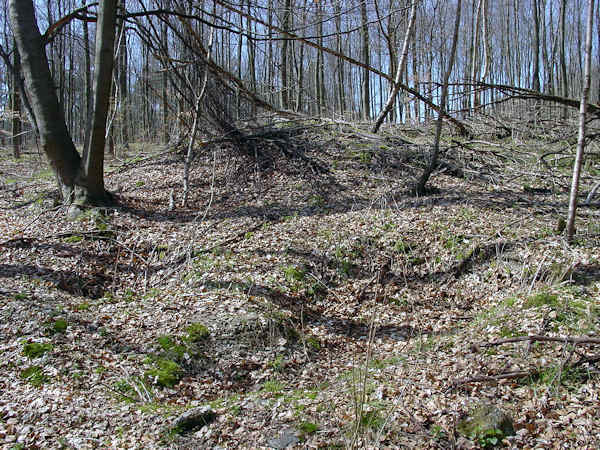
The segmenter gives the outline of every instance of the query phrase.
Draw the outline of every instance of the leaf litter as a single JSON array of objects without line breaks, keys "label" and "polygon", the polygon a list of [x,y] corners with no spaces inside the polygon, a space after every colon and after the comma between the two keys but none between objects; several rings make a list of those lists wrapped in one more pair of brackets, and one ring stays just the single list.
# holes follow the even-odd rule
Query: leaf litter
[{"label": "leaf litter", "polygon": [[[599,445],[598,345],[538,342],[488,343],[517,336],[597,336],[600,321],[598,215],[594,205],[580,209],[577,244],[569,248],[555,229],[558,218],[565,213],[567,191],[550,185],[551,197],[522,186],[548,187],[539,175],[512,181],[510,164],[489,181],[490,160],[447,151],[446,159],[474,174],[460,177],[441,170],[433,180],[438,192],[419,199],[405,195],[406,185],[419,167],[420,146],[366,144],[355,134],[333,127],[308,132],[304,139],[323,144],[306,154],[328,164],[329,174],[314,175],[293,161],[282,161],[261,172],[223,147],[198,157],[192,172],[192,190],[187,209],[168,210],[171,189],[178,197],[183,163],[181,156],[164,154],[122,166],[119,160],[108,161],[107,186],[120,198],[118,209],[88,212],[76,220],[66,221],[64,209],[54,207],[52,182],[31,176],[46,167],[35,154],[18,163],[24,176],[16,184],[2,182],[0,324],[0,438],[6,446],[97,448],[200,448],[259,447],[283,438],[305,449],[332,446],[433,448],[477,445],[456,433],[457,422],[480,400],[491,401],[510,414],[518,431],[504,443],[516,448],[590,448]],[[209,404],[217,414],[216,421],[186,434],[171,433],[171,425],[185,410]],[[170,361],[178,367],[173,384],[159,386],[159,370],[174,366],[160,361]],[[196,342],[188,337],[191,324],[204,324],[210,334]],[[27,355],[22,350],[34,343],[48,350]],[[14,174],[16,169],[8,159],[3,170]],[[61,332],[51,331],[58,320]]]}]

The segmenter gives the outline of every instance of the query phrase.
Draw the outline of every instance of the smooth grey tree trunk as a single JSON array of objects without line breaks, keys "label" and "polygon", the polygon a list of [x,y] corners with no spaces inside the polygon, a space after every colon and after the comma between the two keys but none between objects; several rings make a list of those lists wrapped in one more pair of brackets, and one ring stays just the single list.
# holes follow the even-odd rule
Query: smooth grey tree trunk
[{"label": "smooth grey tree trunk", "polygon": [[412,36],[415,23],[417,5],[417,1],[413,0],[412,3],[409,21],[405,34],[402,49],[400,55],[400,60],[397,65],[397,69],[393,86],[386,103],[379,115],[372,129],[372,133],[377,133],[385,118],[392,109],[394,105],[396,97],[400,90],[400,83],[402,80],[402,75],[405,70],[411,36]]},{"label": "smooth grey tree trunk", "polygon": [[[94,114],[91,143],[83,161],[75,147],[67,128],[63,112],[58,100],[51,75],[42,37],[37,24],[33,0],[9,0],[9,10],[15,39],[20,54],[23,73],[25,80],[25,91],[30,99],[33,112],[38,128],[41,145],[56,175],[60,193],[64,203],[97,204],[107,204],[113,200],[104,188],[103,175],[103,153],[106,116],[108,108],[112,67],[112,54],[114,42],[116,0],[106,0],[101,2],[98,20],[96,67],[96,89]],[[110,37],[112,25],[112,40]]]},{"label": "smooth grey tree trunk", "polygon": [[585,144],[586,122],[587,109],[590,96],[592,47],[593,20],[594,12],[594,0],[588,0],[588,4],[585,49],[584,80],[580,106],[579,119],[579,129],[576,156],[573,169],[573,173],[569,204],[569,208],[566,229],[566,236],[569,243],[573,242],[575,230],[575,221],[577,205],[577,200],[581,168],[582,164]]},{"label": "smooth grey tree trunk", "polygon": [[[280,96],[281,100],[281,108],[285,110],[289,109],[289,104],[288,91],[289,87],[288,82],[288,72],[290,59],[288,53],[288,49],[289,41],[285,35],[283,38],[281,49],[281,69],[280,73],[281,79],[281,92]],[[285,31],[289,31],[290,27],[291,13],[291,0],[285,0],[284,5],[282,28]]]},{"label": "smooth grey tree trunk", "polygon": [[[89,147],[91,128],[90,130],[92,113],[92,95],[91,62],[89,38],[89,31],[87,21],[82,21],[83,33],[84,61],[84,82],[85,102],[84,133],[83,146],[85,152]],[[82,0],[82,6],[86,5],[86,0]]]},{"label": "smooth grey tree trunk", "polygon": [[[338,58],[337,61],[337,87],[340,110],[340,115],[344,117],[346,110],[344,74],[344,64],[342,59]],[[342,51],[342,37],[341,33],[342,29],[341,4],[341,0],[336,0],[334,3],[335,25],[336,35],[336,51],[340,54]]]},{"label": "smooth grey tree trunk", "polygon": [[20,158],[21,154],[21,98],[19,89],[21,66],[19,53],[15,43],[15,48],[13,58],[13,79],[11,88],[12,116],[11,124],[12,142],[13,154],[14,158]]},{"label": "smooth grey tree trunk", "polygon": [[533,12],[534,18],[534,28],[533,51],[533,72],[532,89],[539,92],[540,90],[540,66],[539,61],[540,39],[540,31],[539,9],[537,0],[533,0],[532,5]]},{"label": "smooth grey tree trunk", "polygon": [[77,186],[81,186],[82,181],[79,176],[81,158],[77,152],[67,129],[63,114],[56,95],[42,38],[36,20],[33,0],[9,0],[9,7],[10,17],[15,38],[21,58],[21,64],[25,81],[25,86],[38,127],[41,146],[48,159],[56,175],[59,189],[64,202],[69,203],[74,200],[75,191]]},{"label": "smooth grey tree trunk", "polygon": [[[362,61],[366,66],[370,66],[370,53],[368,21],[368,14],[366,5],[366,1],[360,1],[361,27],[362,51]],[[362,111],[362,118],[365,120],[370,120],[371,114],[370,79],[370,72],[367,68],[363,68],[363,74],[361,95]]]},{"label": "smooth grey tree trunk", "polygon": [[440,105],[436,123],[435,136],[433,147],[431,152],[429,164],[418,181],[415,187],[415,193],[419,195],[425,193],[425,187],[437,163],[439,151],[439,146],[443,121],[444,113],[446,109],[446,102],[448,91],[448,84],[453,68],[455,59],[459,30],[461,15],[461,8],[462,4],[461,0],[457,0],[457,7],[452,46],[447,69],[444,75]]},{"label": "smooth grey tree trunk", "polygon": [[99,6],[96,39],[96,47],[94,81],[94,108],[92,122],[90,144],[84,163],[84,171],[87,187],[86,194],[90,203],[103,203],[108,200],[106,191],[104,187],[104,150],[106,139],[106,124],[110,101],[114,60],[113,56],[115,39],[117,0],[103,0]]},{"label": "smooth grey tree trunk", "polygon": [[[119,67],[118,71],[119,89],[121,100],[121,128],[120,126],[122,144],[125,149],[129,149],[129,123],[128,78],[128,54],[126,24],[122,19],[119,25],[121,35],[119,53]],[[120,0],[120,6],[124,14],[126,11],[126,0]]]},{"label": "smooth grey tree trunk", "polygon": [[[566,6],[567,0],[561,0],[559,16],[560,49],[559,53],[561,88],[561,94],[564,98],[568,96],[568,89],[567,74],[565,45],[566,35],[565,25],[566,19]],[[565,106],[562,111],[563,120],[567,118],[568,110]]]}]

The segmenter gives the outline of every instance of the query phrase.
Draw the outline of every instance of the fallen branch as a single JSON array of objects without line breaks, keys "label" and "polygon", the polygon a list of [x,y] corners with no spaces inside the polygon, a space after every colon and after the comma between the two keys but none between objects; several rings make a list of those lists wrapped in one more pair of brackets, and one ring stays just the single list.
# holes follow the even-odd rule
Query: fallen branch
[{"label": "fallen branch", "polygon": [[540,371],[537,369],[527,371],[515,371],[507,372],[495,375],[487,376],[483,375],[471,377],[460,379],[453,381],[446,391],[452,390],[462,385],[477,382],[484,382],[497,381],[505,379],[515,379],[524,377],[537,375]]},{"label": "fallen branch", "polygon": [[498,254],[502,252],[505,247],[509,246],[509,243],[503,240],[499,240],[491,243],[484,243],[476,245],[467,256],[458,263],[453,269],[455,278],[459,278],[467,272],[471,270],[473,266],[479,262],[487,261],[494,253]]},{"label": "fallen branch", "polygon": [[[528,370],[523,370],[506,372],[495,375],[481,375],[460,379],[454,380],[446,390],[446,392],[450,391],[462,385],[477,382],[490,382],[504,380],[538,376],[546,368],[539,368]],[[583,357],[574,363],[567,366],[569,368],[575,368],[584,364],[594,364],[600,361],[600,356],[594,356],[590,357]]]},{"label": "fallen branch", "polygon": [[373,277],[367,281],[367,282],[358,293],[356,297],[358,302],[361,303],[365,299],[365,295],[368,288],[369,288],[375,281],[377,285],[382,286],[385,282],[388,275],[390,271],[391,265],[391,259],[387,259],[377,270]]},{"label": "fallen branch", "polygon": [[178,255],[176,259],[171,263],[175,265],[179,265],[185,262],[188,258],[192,258],[198,256],[202,254],[209,253],[215,250],[224,246],[229,245],[238,241],[244,238],[247,234],[255,231],[259,229],[264,225],[270,222],[264,221],[250,228],[235,234],[231,237],[220,242],[210,247],[202,249],[193,250],[191,249],[182,254]]},{"label": "fallen branch", "polygon": [[481,347],[487,347],[501,345],[508,343],[525,342],[555,342],[577,344],[600,344],[600,338],[584,337],[572,337],[568,336],[562,337],[555,337],[540,335],[530,335],[528,336],[521,336],[502,339],[481,344]]}]

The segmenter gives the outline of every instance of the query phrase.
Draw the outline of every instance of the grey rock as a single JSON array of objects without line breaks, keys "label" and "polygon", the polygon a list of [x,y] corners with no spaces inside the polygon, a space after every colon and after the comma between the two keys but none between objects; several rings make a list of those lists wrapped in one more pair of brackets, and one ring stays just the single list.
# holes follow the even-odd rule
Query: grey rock
[{"label": "grey rock", "polygon": [[189,410],[180,415],[173,423],[173,429],[181,434],[196,430],[213,422],[214,422],[217,416],[216,412],[208,406],[203,406],[201,407],[197,407]]},{"label": "grey rock", "polygon": [[73,204],[68,207],[67,212],[67,216],[69,220],[74,220],[78,219],[81,215],[83,215],[85,211],[84,210],[81,206],[74,204]]},{"label": "grey rock", "polygon": [[468,438],[477,440],[496,437],[499,441],[506,437],[516,435],[511,417],[499,408],[492,404],[486,403],[482,403],[473,409],[473,410],[466,418],[459,422],[457,428],[458,432]]},{"label": "grey rock", "polygon": [[267,445],[271,448],[276,449],[284,449],[294,445],[300,442],[300,439],[295,429],[291,428],[285,430],[277,437],[272,438],[267,441]]}]

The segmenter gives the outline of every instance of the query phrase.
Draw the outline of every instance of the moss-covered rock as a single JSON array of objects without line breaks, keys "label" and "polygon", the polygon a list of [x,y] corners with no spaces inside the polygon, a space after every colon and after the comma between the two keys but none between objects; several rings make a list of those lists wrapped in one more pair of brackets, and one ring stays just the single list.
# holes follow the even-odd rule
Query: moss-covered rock
[{"label": "moss-covered rock", "polygon": [[53,348],[52,344],[48,343],[42,343],[33,342],[24,344],[22,351],[23,355],[30,359],[34,359],[40,357],[46,353],[51,351]]},{"label": "moss-covered rock", "polygon": [[216,412],[208,406],[204,406],[191,409],[185,412],[176,419],[173,424],[172,431],[177,434],[182,434],[198,430],[204,426],[214,422],[217,416]]},{"label": "moss-covered rock", "polygon": [[210,336],[210,332],[208,328],[204,325],[200,323],[196,322],[197,323],[193,323],[186,328],[187,336],[187,341],[195,343],[202,341],[206,339]]},{"label": "moss-covered rock", "polygon": [[458,423],[457,429],[459,433],[476,442],[484,448],[489,448],[497,446],[504,438],[515,434],[513,422],[509,416],[495,405],[485,403],[478,406],[463,420]]},{"label": "moss-covered rock", "polygon": [[155,367],[146,371],[146,375],[150,378],[157,384],[163,387],[173,387],[180,381],[183,375],[183,370],[176,362],[165,359],[159,359],[155,361]]}]

